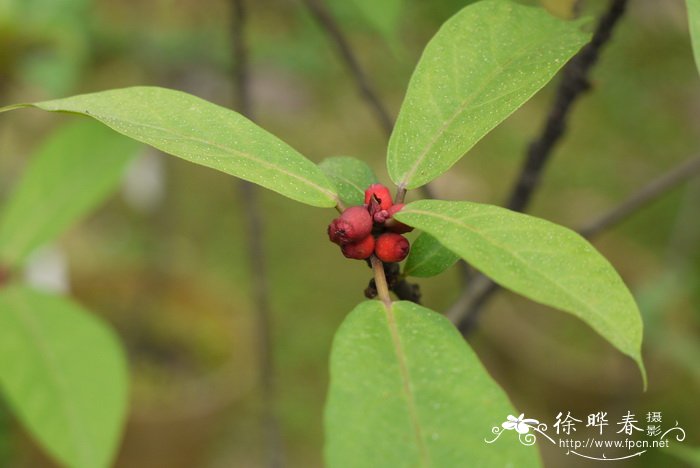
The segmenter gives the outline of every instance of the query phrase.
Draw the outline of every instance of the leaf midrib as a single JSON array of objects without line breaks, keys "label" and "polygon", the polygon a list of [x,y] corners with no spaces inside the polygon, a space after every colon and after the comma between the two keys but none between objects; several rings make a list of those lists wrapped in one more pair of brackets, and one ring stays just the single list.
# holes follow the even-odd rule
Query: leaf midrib
[{"label": "leaf midrib", "polygon": [[407,364],[405,355],[399,332],[397,327],[396,320],[392,305],[382,304],[387,320],[387,324],[390,331],[393,346],[396,354],[402,381],[402,389],[405,395],[410,418],[412,423],[423,466],[427,467],[432,466],[421,427],[416,406],[415,399],[411,385],[411,379]]}]

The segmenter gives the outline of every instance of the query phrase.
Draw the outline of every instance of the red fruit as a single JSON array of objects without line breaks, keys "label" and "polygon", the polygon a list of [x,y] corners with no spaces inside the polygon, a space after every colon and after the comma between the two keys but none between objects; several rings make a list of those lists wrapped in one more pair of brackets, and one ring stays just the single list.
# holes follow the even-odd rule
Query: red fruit
[{"label": "red fruit", "polygon": [[337,218],[330,223],[328,227],[328,235],[330,240],[335,243],[341,245],[359,241],[370,235],[372,228],[372,218],[366,208],[361,206],[355,206],[347,209]]},{"label": "red fruit", "polygon": [[390,191],[387,187],[381,184],[371,184],[365,191],[365,196],[364,203],[371,208],[373,198],[376,202],[379,208],[375,211],[383,210],[387,210],[391,207],[393,203]]},{"label": "red fruit", "polygon": [[386,227],[389,231],[401,234],[412,231],[413,228],[404,224],[397,220],[393,219],[394,214],[400,211],[406,204],[396,204],[389,208],[388,213],[388,219],[385,224]]},{"label": "red fruit", "polygon": [[387,219],[390,218],[389,211],[387,210],[378,210],[380,211],[376,211],[373,215],[373,221],[376,223],[380,224],[384,224]]},{"label": "red fruit", "polygon": [[383,233],[376,240],[374,253],[378,258],[384,262],[400,262],[408,255],[410,248],[409,241],[402,235],[395,233]]},{"label": "red fruit", "polygon": [[358,242],[345,244],[341,248],[342,252],[345,257],[353,259],[368,259],[372,254],[375,247],[375,239],[371,234]]}]

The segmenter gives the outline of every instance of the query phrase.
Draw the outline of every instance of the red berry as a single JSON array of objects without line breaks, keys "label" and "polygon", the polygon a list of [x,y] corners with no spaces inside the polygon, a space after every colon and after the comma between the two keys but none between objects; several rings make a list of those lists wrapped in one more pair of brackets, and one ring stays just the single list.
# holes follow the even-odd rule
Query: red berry
[{"label": "red berry", "polygon": [[389,231],[401,234],[412,231],[413,228],[397,220],[393,219],[394,214],[400,211],[406,204],[396,204],[389,208],[388,213],[388,219],[385,224],[386,227]]},{"label": "red berry", "polygon": [[408,255],[410,248],[409,241],[403,236],[396,233],[383,233],[376,240],[375,249],[375,253],[378,258],[384,262],[400,262]]},{"label": "red berry", "polygon": [[378,210],[387,210],[391,207],[393,203],[390,191],[387,187],[381,184],[371,184],[365,191],[365,196],[364,203],[370,207],[372,206],[371,202],[374,198],[378,206]]},{"label": "red berry", "polygon": [[341,248],[342,252],[345,257],[353,259],[367,259],[372,255],[375,245],[375,239],[371,234],[358,242],[345,244]]},{"label": "red berry", "polygon": [[373,215],[373,218],[374,222],[380,224],[384,224],[386,220],[390,217],[389,212],[388,210],[378,210],[380,211],[376,211]]},{"label": "red berry", "polygon": [[363,239],[371,233],[372,227],[372,218],[366,208],[362,206],[355,206],[347,209],[337,218],[330,223],[328,227],[328,235],[330,240],[335,243],[341,245],[358,241]]}]

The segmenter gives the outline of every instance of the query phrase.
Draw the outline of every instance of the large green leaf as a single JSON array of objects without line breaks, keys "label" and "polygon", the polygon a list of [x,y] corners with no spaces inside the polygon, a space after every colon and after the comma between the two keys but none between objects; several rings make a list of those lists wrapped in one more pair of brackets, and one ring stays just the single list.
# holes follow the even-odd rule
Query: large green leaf
[{"label": "large green leaf", "polygon": [[118,446],[127,406],[127,369],[124,355],[114,334],[91,314],[62,298],[42,294],[22,287],[12,286],[0,291],[0,386],[13,410],[32,435],[59,461],[72,468],[101,468],[109,466]]},{"label": "large green leaf", "polygon": [[20,107],[34,107],[49,111],[71,112],[90,116],[125,135],[183,159],[227,173],[260,185],[297,201],[318,207],[333,207],[336,203],[336,195],[331,183],[317,166],[288,145],[241,115],[237,113],[183,92],[155,87],[132,87],[76,96],[63,99],[7,107],[1,110],[8,110]]},{"label": "large green leaf", "polygon": [[360,205],[364,203],[364,191],[372,184],[377,182],[377,177],[369,166],[364,162],[356,158],[343,156],[330,157],[322,161],[319,166],[328,177],[335,185],[338,194],[341,200],[351,205]]},{"label": "large green leaf", "polygon": [[700,72],[700,0],[686,0],[688,18],[691,41],[693,51],[696,64]]},{"label": "large green leaf", "polygon": [[540,8],[528,7],[502,0],[485,0],[466,7],[445,23],[427,46],[413,74],[390,141],[388,151],[388,170],[393,181],[410,189],[423,185],[446,171],[486,134],[518,108],[549,81],[554,75],[585,43],[589,35],[581,32],[577,24],[556,19]]},{"label": "large green leaf", "polygon": [[405,264],[404,270],[404,274],[417,277],[430,277],[440,274],[455,263],[459,257],[440,243],[435,237],[423,232],[412,243],[410,252]]},{"label": "large green leaf", "polygon": [[635,360],[639,367],[646,386],[646,377],[641,354],[642,332],[643,325],[637,305],[622,279],[606,259],[585,239],[573,231],[548,221],[494,206],[469,202],[455,202],[431,200],[423,200],[407,204],[395,217],[401,221],[431,234],[448,248],[501,285],[538,302],[569,312],[583,320],[621,351]]},{"label": "large green leaf", "polygon": [[325,413],[326,444],[325,455],[328,467],[433,467],[437,468],[470,467],[539,466],[537,448],[526,447],[515,441],[506,441],[498,447],[485,444],[485,437],[491,436],[491,428],[500,424],[509,415],[516,414],[505,394],[486,372],[476,356],[453,326],[443,316],[411,302],[396,302],[389,308],[379,301],[367,301],[357,306],[349,315],[336,333],[331,354],[331,382]]},{"label": "large green leaf", "polygon": [[139,145],[135,142],[117,134],[96,122],[82,120],[60,128],[44,142],[30,162],[22,179],[0,216],[0,262],[17,265],[35,248],[52,239],[93,208],[115,189],[126,167]]}]

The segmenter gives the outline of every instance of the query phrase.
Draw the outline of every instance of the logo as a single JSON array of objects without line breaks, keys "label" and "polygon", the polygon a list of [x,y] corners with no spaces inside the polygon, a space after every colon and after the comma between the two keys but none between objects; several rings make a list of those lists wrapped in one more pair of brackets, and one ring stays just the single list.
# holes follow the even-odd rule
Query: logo
[{"label": "logo", "polygon": [[524,412],[518,416],[508,415],[502,425],[492,427],[493,438],[484,438],[485,443],[493,444],[505,433],[515,433],[520,444],[527,446],[531,446],[538,442],[538,437],[566,451],[566,455],[572,455],[592,460],[605,461],[622,460],[640,456],[652,448],[668,448],[672,440],[683,442],[686,436],[685,430],[675,420],[675,425],[664,428],[662,412],[647,412],[642,424],[632,412],[628,411],[612,424],[607,412],[601,411],[587,415],[585,426],[582,419],[575,418],[568,410],[566,414],[559,412],[551,428],[537,419],[525,418]]}]

